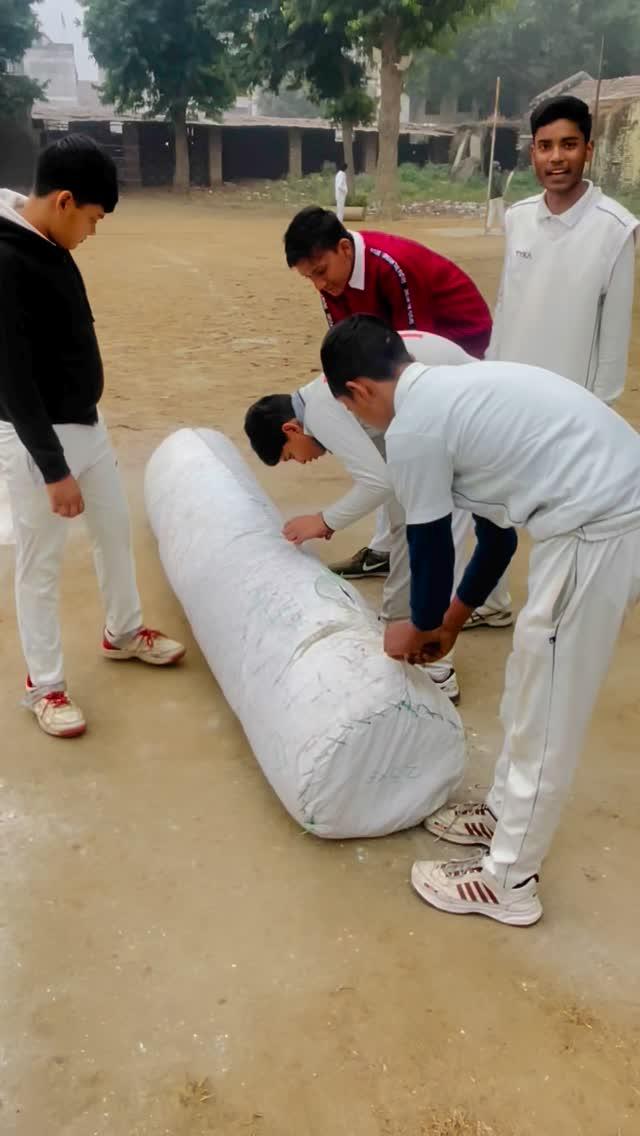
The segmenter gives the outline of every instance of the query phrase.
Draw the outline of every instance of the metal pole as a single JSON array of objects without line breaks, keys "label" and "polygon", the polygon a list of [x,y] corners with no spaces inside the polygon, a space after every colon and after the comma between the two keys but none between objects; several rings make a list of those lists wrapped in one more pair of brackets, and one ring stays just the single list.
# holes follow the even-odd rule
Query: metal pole
[{"label": "metal pole", "polygon": [[495,98],[493,120],[488,177],[487,198],[485,220],[485,236],[488,232],[489,215],[492,187],[497,125],[499,106],[501,79],[498,75],[496,82]]},{"label": "metal pole", "polygon": [[[592,137],[595,146],[599,121],[599,112],[601,88],[603,66],[605,43],[605,35],[602,36],[599,64],[594,111],[593,120],[593,128]],[[594,160],[595,156],[595,149],[589,161],[588,173],[590,177],[595,176],[593,173],[595,164]]]}]

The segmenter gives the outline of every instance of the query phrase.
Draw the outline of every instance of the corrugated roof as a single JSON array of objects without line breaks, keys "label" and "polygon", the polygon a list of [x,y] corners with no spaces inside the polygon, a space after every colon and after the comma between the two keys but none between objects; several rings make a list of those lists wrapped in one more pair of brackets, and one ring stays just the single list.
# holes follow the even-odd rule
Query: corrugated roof
[{"label": "corrugated roof", "polygon": [[[52,99],[48,101],[37,101],[33,108],[33,117],[50,122],[112,121],[117,122],[150,121],[148,117],[138,113],[118,114],[113,106],[101,103],[96,88],[89,82],[81,80],[78,84],[78,101],[74,103]],[[255,127],[288,128],[334,130],[335,126],[328,121],[320,118],[287,118],[247,115],[231,110],[223,114],[221,122],[202,116],[189,118],[189,123],[193,125],[220,125],[244,128]],[[426,137],[451,137],[454,132],[454,128],[426,123],[419,124],[402,123],[400,133]],[[377,126],[357,127],[358,131],[377,132]],[[151,121],[164,121],[164,118],[152,118]]]},{"label": "corrugated roof", "polygon": [[[600,102],[640,99],[640,75],[632,75],[611,79],[603,79],[601,84],[600,97]],[[571,94],[591,104],[595,102],[597,86],[596,80],[591,79],[581,83],[571,90]]]},{"label": "corrugated roof", "polygon": [[551,98],[557,97],[563,94],[574,93],[574,88],[585,82],[593,81],[591,75],[585,71],[581,70],[555,84],[537,95],[532,99],[530,104],[532,108],[544,101]]}]

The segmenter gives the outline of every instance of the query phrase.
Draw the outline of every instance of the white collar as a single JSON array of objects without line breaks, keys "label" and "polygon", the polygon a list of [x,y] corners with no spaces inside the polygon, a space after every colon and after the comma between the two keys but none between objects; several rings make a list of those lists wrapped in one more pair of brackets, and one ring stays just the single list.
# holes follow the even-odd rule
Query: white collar
[{"label": "white collar", "polygon": [[587,181],[588,188],[582,196],[571,208],[560,214],[555,214],[550,211],[547,205],[544,192],[540,197],[538,219],[544,221],[554,220],[559,222],[567,228],[573,228],[582,218],[586,212],[593,205],[594,199],[602,193],[591,181]]},{"label": "white collar", "polygon": [[394,394],[394,407],[397,414],[401,408],[404,401],[418,379],[432,368],[419,363],[414,362],[406,367],[398,380]]},{"label": "white collar", "polygon": [[353,241],[354,253],[354,259],[352,273],[348,283],[348,286],[361,291],[365,290],[365,243],[361,233],[348,230],[349,234]]},{"label": "white collar", "polygon": [[49,243],[53,243],[47,237],[24,218],[22,210],[28,199],[23,195],[8,189],[0,189],[0,216],[14,224],[27,230],[45,240]]}]

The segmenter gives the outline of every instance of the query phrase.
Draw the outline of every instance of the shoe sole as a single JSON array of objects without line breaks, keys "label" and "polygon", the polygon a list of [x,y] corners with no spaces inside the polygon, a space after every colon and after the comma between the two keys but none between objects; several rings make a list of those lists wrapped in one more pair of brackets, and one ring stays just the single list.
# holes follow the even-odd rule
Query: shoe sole
[{"label": "shoe sole", "polygon": [[490,848],[491,842],[488,838],[470,836],[464,836],[450,833],[448,830],[442,830],[436,827],[432,827],[426,819],[424,825],[425,829],[432,835],[449,843],[464,846],[477,846],[486,848]]},{"label": "shoe sole", "polygon": [[125,652],[121,651],[113,652],[102,647],[102,653],[103,657],[115,662],[136,660],[149,665],[164,667],[174,665],[181,661],[186,656],[186,647],[167,659],[158,660],[150,658],[142,658],[134,652]]},{"label": "shoe sole", "polygon": [[[459,704],[461,695],[459,691],[453,694],[449,694],[446,690],[442,690],[442,692],[448,699],[452,704],[457,706]],[[437,682],[435,685],[438,686]]]},{"label": "shoe sole", "polygon": [[86,723],[81,726],[71,728],[65,731],[56,731],[48,728],[38,720],[37,720],[39,728],[48,736],[61,739],[71,739],[85,735],[87,728]]},{"label": "shoe sole", "polygon": [[491,904],[455,903],[444,898],[424,885],[414,866],[412,870],[411,881],[413,888],[422,900],[431,906],[446,913],[461,915],[479,915],[487,917],[506,925],[515,926],[531,926],[539,921],[543,913],[541,906],[531,911],[518,913],[501,910],[499,906]]},{"label": "shoe sole", "polygon": [[334,567],[331,571],[342,579],[352,580],[372,578],[386,578],[389,574],[389,569],[365,571],[337,571]]},{"label": "shoe sole", "polygon": [[513,626],[514,620],[512,614],[507,617],[484,617],[474,622],[468,622],[463,626],[463,630],[473,630],[483,628],[501,629]]}]

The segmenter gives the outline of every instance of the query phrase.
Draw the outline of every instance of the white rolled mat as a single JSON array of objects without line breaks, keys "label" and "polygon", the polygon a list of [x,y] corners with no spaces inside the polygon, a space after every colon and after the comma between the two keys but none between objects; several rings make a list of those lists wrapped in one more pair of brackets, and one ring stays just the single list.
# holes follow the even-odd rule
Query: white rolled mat
[{"label": "white rolled mat", "polygon": [[214,431],[183,429],[167,438],[150,458],[145,477],[146,505],[166,574],[186,613],[195,636],[231,707],[239,718],[262,770],[291,816],[317,836],[329,838],[378,836],[415,825],[444,803],[463,775],[465,749],[463,730],[455,708],[424,673],[383,655],[380,624],[355,589],[327,570],[316,558],[290,545],[281,536],[282,519],[229,439]]}]

